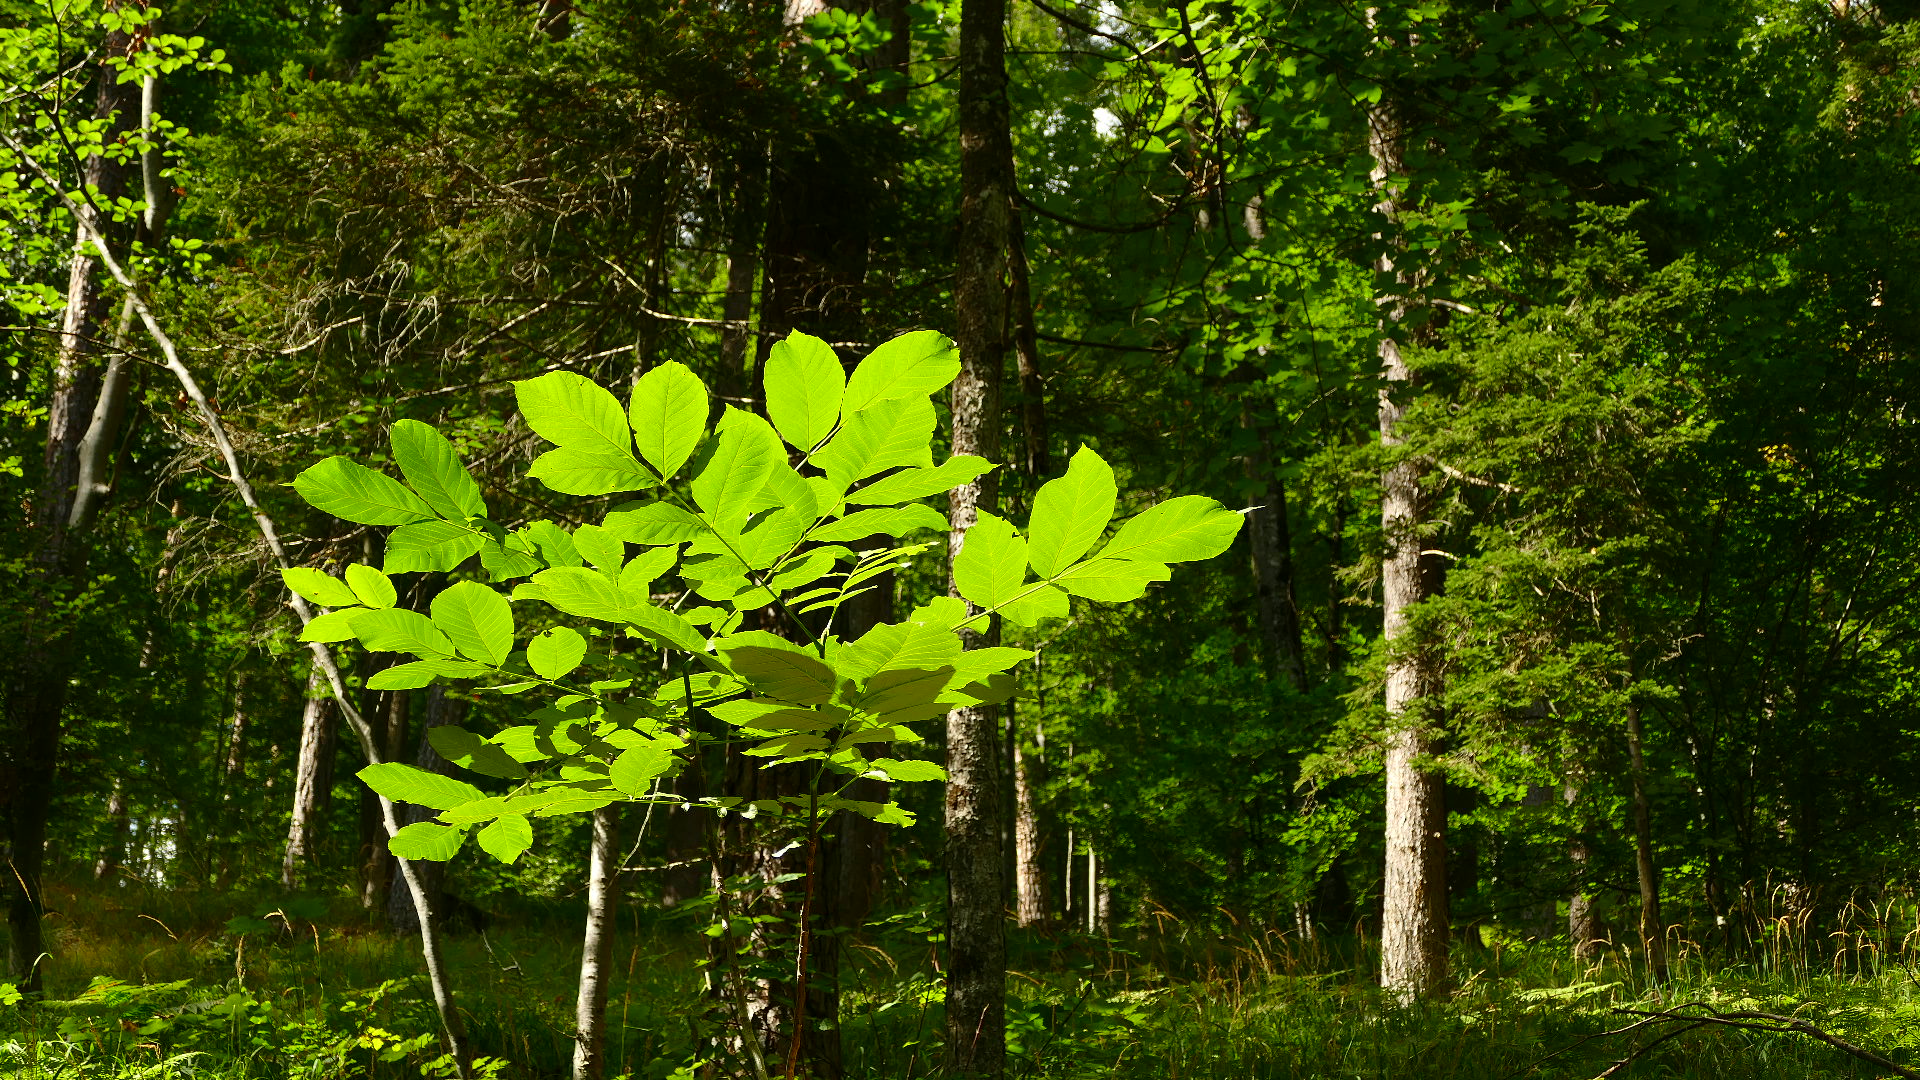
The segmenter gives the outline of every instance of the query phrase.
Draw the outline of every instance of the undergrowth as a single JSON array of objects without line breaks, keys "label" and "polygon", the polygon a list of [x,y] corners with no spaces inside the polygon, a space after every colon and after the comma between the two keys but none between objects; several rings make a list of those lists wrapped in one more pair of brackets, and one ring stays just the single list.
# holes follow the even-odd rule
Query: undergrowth
[{"label": "undergrowth", "polygon": [[[1273,1078],[1453,1080],[1590,1079],[1672,1028],[1653,1026],[1608,1036],[1637,1019],[1616,1010],[1670,1008],[1689,1003],[1793,1015],[1908,1066],[1920,1059],[1920,991],[1909,911],[1855,908],[1820,942],[1787,919],[1765,927],[1758,943],[1735,962],[1675,935],[1671,980],[1655,987],[1624,951],[1590,964],[1574,961],[1563,944],[1486,939],[1457,949],[1458,985],[1448,1000],[1406,1009],[1388,1002],[1372,984],[1369,947],[1348,937],[1303,941],[1293,934],[1219,934],[1164,923],[1122,940],[1019,934],[1012,941],[1009,1011],[1010,1076],[1020,1080]],[[408,1078],[446,1075],[415,945],[375,930],[350,900],[241,902],[204,896],[67,894],[59,897],[46,1001],[0,1004],[0,1073],[27,1078]],[[453,978],[487,1074],[507,1079],[564,1076],[569,1062],[578,923],[565,912],[532,910],[451,940]],[[706,945],[688,923],[630,911],[609,996],[610,1073],[654,1080],[732,1075],[728,1064],[711,1062],[715,1016],[698,968]],[[850,950],[840,1020],[847,1078],[906,1080],[937,1075],[942,1027],[934,929],[925,917],[889,920]],[[1729,1080],[1878,1077],[1885,1073],[1808,1038],[1709,1028],[1666,1039],[1617,1076]]]}]

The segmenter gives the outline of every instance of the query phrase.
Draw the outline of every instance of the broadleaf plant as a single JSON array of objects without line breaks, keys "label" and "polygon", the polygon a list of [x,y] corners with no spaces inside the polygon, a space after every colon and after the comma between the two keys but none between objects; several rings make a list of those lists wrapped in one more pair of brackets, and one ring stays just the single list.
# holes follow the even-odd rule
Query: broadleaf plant
[{"label": "broadleaf plant", "polygon": [[[293,485],[315,507],[355,523],[389,526],[383,569],[353,564],[340,580],[304,567],[283,573],[290,589],[327,609],[302,635],[407,656],[369,681],[374,689],[411,689],[454,678],[526,702],[524,721],[488,737],[451,725],[432,732],[435,748],[455,766],[512,786],[503,795],[397,762],[371,766],[358,774],[376,792],[439,812],[391,838],[393,853],[412,859],[451,859],[470,834],[490,856],[511,863],[532,843],[532,819],[590,812],[618,801],[677,801],[659,783],[686,763],[696,710],[714,717],[768,765],[811,761],[823,778],[810,795],[754,803],[753,813],[818,818],[845,811],[896,824],[912,820],[899,805],[844,798],[855,778],[921,783],[946,779],[940,765],[902,755],[916,725],[959,706],[999,702],[1013,693],[1012,668],[1033,654],[1005,646],[964,651],[957,631],[984,628],[997,616],[1022,627],[1068,614],[1069,596],[1123,603],[1169,577],[1168,564],[1211,558],[1233,542],[1243,516],[1191,495],[1161,503],[1121,525],[1103,547],[1119,500],[1112,469],[1089,447],[1037,493],[1029,528],[983,513],[953,563],[958,598],[937,597],[899,623],[875,626],[851,642],[835,633],[842,606],[930,545],[903,539],[947,527],[945,516],[924,502],[995,467],[976,456],[932,462],[933,401],[960,370],[951,341],[920,331],[879,345],[848,376],[834,350],[799,332],[774,346],[765,378],[768,419],[728,406],[710,428],[711,395],[692,370],[667,362],[637,380],[627,406],[587,378],[559,371],[514,384],[523,421],[555,446],[535,459],[528,474],[562,495],[646,494],[570,531],[546,520],[510,530],[488,519],[482,492],[441,433],[418,421],[396,422],[390,437],[405,482],[337,456],[306,469]],[[393,573],[461,573],[477,557],[481,568],[436,594],[426,615],[399,606]],[[792,638],[745,626],[751,612],[772,607]],[[637,638],[663,653],[645,661],[612,643]],[[737,798],[707,798],[713,810],[746,810]]]}]

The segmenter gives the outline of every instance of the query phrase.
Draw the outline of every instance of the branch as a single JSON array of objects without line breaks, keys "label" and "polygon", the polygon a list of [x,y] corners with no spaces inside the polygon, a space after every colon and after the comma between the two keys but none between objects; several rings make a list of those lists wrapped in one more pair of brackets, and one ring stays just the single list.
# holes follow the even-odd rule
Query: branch
[{"label": "branch", "polygon": [[[0,139],[26,162],[68,210],[112,277],[125,291],[127,298],[164,357],[164,365],[175,377],[199,413],[223,459],[230,480],[246,506],[276,563],[282,570],[293,568],[272,520],[260,503],[245,475],[223,423],[190,370],[180,360],[174,343],[157,321],[138,284],[116,258],[106,240],[92,220],[65,194],[44,167],[10,135],[0,130]],[[426,889],[410,860],[395,858],[418,909],[423,948],[436,1003],[459,1074],[464,1078],[471,1074],[471,1054],[464,1027],[446,982],[440,948]],[[349,700],[340,671],[326,643],[309,642],[316,664],[326,678],[332,696],[353,729],[369,765],[382,763],[379,747],[366,720]],[[398,833],[401,827],[393,802],[382,794],[378,799],[389,836]],[[304,628],[315,616],[303,598],[290,591],[290,604]]]},{"label": "branch", "polygon": [[1796,1017],[1757,1011],[1719,1012],[1699,1002],[1677,1008],[1697,1007],[1705,1011],[1697,1014],[1668,1010],[1652,1011],[1616,1008],[1613,1012],[1646,1018],[1648,1022],[1673,1022],[1685,1025],[1636,1050],[1594,1079],[1600,1080],[1617,1075],[1655,1046],[1686,1031],[1705,1026],[1725,1026],[1744,1030],[1783,1034],[1800,1034],[1814,1039],[1907,1080],[1920,1080],[1920,1072],[1906,1068],[1877,1053],[1844,1040]]},{"label": "branch", "polygon": [[1016,190],[1015,197],[1019,204],[1046,218],[1083,230],[1111,234],[1125,235],[1148,231],[1161,227],[1179,210],[1185,206],[1184,201],[1176,201],[1170,204],[1165,212],[1155,219],[1145,222],[1122,225],[1105,225],[1081,221],[1049,210],[1037,204],[1024,193]]}]

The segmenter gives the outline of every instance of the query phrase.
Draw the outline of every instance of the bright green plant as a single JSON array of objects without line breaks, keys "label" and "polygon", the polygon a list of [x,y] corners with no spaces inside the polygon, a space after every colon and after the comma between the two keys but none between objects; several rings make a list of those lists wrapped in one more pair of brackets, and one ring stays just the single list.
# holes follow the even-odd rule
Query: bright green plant
[{"label": "bright green plant", "polygon": [[[439,810],[438,819],[402,828],[389,844],[403,858],[448,860],[471,834],[487,853],[510,863],[532,843],[532,819],[593,811],[614,802],[665,799],[656,782],[681,766],[695,709],[732,726],[768,764],[815,762],[810,793],[743,807],[733,797],[704,800],[717,810],[818,819],[842,810],[897,824],[911,820],[899,806],[843,797],[853,779],[943,780],[939,765],[900,757],[899,745],[919,741],[909,725],[963,706],[1001,701],[1014,691],[1008,670],[1032,654],[1012,647],[963,650],[957,630],[983,628],[996,615],[1023,626],[1068,614],[1069,596],[1111,602],[1137,599],[1176,562],[1210,558],[1230,545],[1243,519],[1209,498],[1172,498],[1123,523],[1102,546],[1118,502],[1113,470],[1089,448],[1037,493],[1028,530],[983,512],[951,568],[962,600],[943,596],[850,642],[833,632],[842,606],[925,545],[866,544],[946,527],[946,517],[923,502],[994,468],[978,456],[932,462],[933,393],[947,387],[960,368],[950,340],[918,331],[880,345],[849,376],[827,344],[799,333],[774,346],[765,375],[768,419],[728,407],[710,432],[711,396],[690,369],[668,362],[638,379],[627,407],[585,377],[560,371],[515,384],[522,419],[554,445],[529,470],[551,490],[577,496],[652,491],[570,531],[544,520],[510,531],[488,519],[481,491],[439,432],[413,420],[393,425],[392,450],[406,483],[338,456],[302,472],[294,486],[315,507],[353,522],[390,527],[383,569],[354,564],[338,579],[308,568],[285,571],[287,586],[330,611],[311,622],[303,636],[415,657],[372,677],[372,689],[406,689],[461,678],[498,695],[542,691],[522,723],[487,737],[450,725],[433,730],[433,746],[459,767],[513,784],[504,796],[400,763],[374,764],[359,775],[380,794]],[[435,595],[426,614],[400,607],[392,573],[457,570],[477,554],[488,581],[461,580]],[[580,621],[523,638],[514,605],[538,604]],[[750,613],[772,607],[793,638],[742,626]],[[636,654],[612,646],[627,637],[665,651]]]}]

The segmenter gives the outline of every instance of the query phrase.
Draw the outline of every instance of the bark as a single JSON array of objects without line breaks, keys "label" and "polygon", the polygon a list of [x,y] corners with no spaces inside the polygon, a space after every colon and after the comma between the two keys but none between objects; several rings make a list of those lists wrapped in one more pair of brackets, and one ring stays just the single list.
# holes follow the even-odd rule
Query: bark
[{"label": "bark", "polygon": [[[445,776],[455,776],[456,768],[434,750],[429,737],[432,730],[443,725],[458,724],[465,718],[470,702],[443,684],[435,684],[427,692],[414,763],[423,770]],[[397,870],[389,888],[387,911],[389,925],[396,933],[407,934],[418,933],[421,921],[415,897],[399,878]],[[445,863],[421,861],[414,868],[422,882],[428,907],[437,915],[445,879]],[[402,826],[430,820],[438,813],[429,807],[403,803],[399,805]],[[402,717],[397,728],[403,737],[406,730],[405,704],[397,704],[389,711]],[[394,692],[395,703],[405,703],[406,692]]]},{"label": "bark", "polygon": [[[1573,866],[1575,888],[1569,900],[1568,913],[1568,932],[1575,958],[1583,962],[1593,962],[1599,959],[1606,945],[1606,931],[1595,897],[1589,894],[1588,885],[1591,872],[1592,850],[1591,839],[1582,827],[1569,845],[1569,856]],[[1564,790],[1564,799],[1570,806],[1578,803],[1580,792],[1579,786],[1569,781]]]},{"label": "bark", "polygon": [[[98,342],[108,303],[96,270],[104,251],[86,246],[91,238],[103,237],[110,224],[94,208],[108,205],[125,191],[126,165],[105,157],[90,157],[83,163],[81,181],[92,189],[83,204],[67,202],[76,219],[76,247],[71,263],[59,344],[51,379],[43,473],[28,519],[32,557],[29,572],[32,593],[27,624],[20,628],[20,646],[9,673],[5,738],[14,785],[7,804],[9,864],[7,870],[10,979],[25,993],[36,994],[41,990],[45,945],[40,922],[44,907],[41,885],[50,812],[58,781],[63,714],[74,655],[84,644],[72,637],[59,610],[59,600],[85,577],[84,557],[71,542],[69,523],[74,509],[82,448],[101,385]],[[136,87],[116,82],[115,69],[102,62],[97,71],[95,118],[110,120],[105,138],[111,144],[131,128],[137,114]],[[103,57],[126,56],[134,41],[124,32],[112,31],[103,45]]]},{"label": "bark", "polygon": [[1639,930],[1651,976],[1657,982],[1665,982],[1669,975],[1663,922],[1661,917],[1658,874],[1652,851],[1650,810],[1643,753],[1642,728],[1638,706],[1630,704],[1625,711],[1632,779],[1632,793],[1636,867],[1640,899]]},{"label": "bark", "polygon": [[[76,460],[74,501],[67,519],[70,529],[87,529],[112,489],[112,462],[134,380],[134,363],[124,350],[135,313],[131,296],[123,302],[113,338],[113,346]],[[151,248],[158,245],[176,200],[168,181],[162,175],[164,159],[157,145],[143,153],[140,160],[141,193],[145,208],[135,227],[135,240]],[[157,77],[149,74],[143,81],[139,101],[139,127],[145,131],[153,129],[160,86]]]},{"label": "bark", "polygon": [[[958,110],[962,196],[955,287],[955,331],[962,367],[952,389],[952,452],[1000,460],[1001,411],[1000,399],[1007,321],[1007,282],[1013,176],[1005,63],[1006,0],[962,0],[958,48]],[[1005,939],[999,732],[993,707],[952,710],[947,719],[945,823],[948,894],[947,1069],[955,1077],[1000,1077],[1004,1071]],[[997,491],[991,474],[951,492],[949,557],[957,555],[979,512],[995,508]],[[968,649],[990,644],[989,634],[963,633]]]},{"label": "bark", "polygon": [[312,859],[315,836],[330,795],[335,737],[333,703],[325,696],[322,675],[316,666],[309,675],[303,707],[301,743],[297,763],[292,814],[280,878],[284,887],[292,889],[299,887],[302,870]]},{"label": "bark", "polygon": [[573,1069],[574,1080],[601,1080],[607,1070],[604,1024],[607,987],[612,971],[612,950],[619,893],[619,827],[623,803],[596,810],[592,817],[592,838],[582,959],[576,999],[576,1030]]},{"label": "bark", "polygon": [[1036,487],[1051,471],[1045,404],[1045,392],[1022,214],[1012,210],[1009,215],[1010,240],[1008,248],[1008,267],[1011,334],[1020,380],[1024,458],[1021,465]]},{"label": "bark", "polygon": [[[1416,604],[1439,593],[1442,576],[1438,558],[1421,552],[1431,499],[1423,484],[1425,468],[1410,458],[1391,465],[1382,477],[1382,530],[1389,549],[1382,566],[1383,638],[1388,648],[1385,696],[1388,729],[1386,756],[1386,857],[1382,927],[1382,986],[1404,1002],[1435,995],[1448,985],[1448,943],[1444,783],[1442,775],[1423,764],[1439,749],[1421,703],[1441,690],[1437,657],[1430,643],[1413,640],[1409,615]],[[1406,333],[1418,285],[1413,274],[1394,265],[1399,250],[1391,245],[1376,269],[1396,290],[1376,299],[1383,312],[1380,353],[1385,381],[1379,395],[1379,429],[1382,446],[1390,449],[1404,444],[1399,430],[1413,376],[1402,355],[1399,337]],[[1396,222],[1401,194],[1393,185],[1406,173],[1402,121],[1390,99],[1385,98],[1369,112],[1372,177],[1383,218]]]},{"label": "bark", "polygon": [[[1016,911],[1018,924],[1023,927],[1043,926],[1051,916],[1044,861],[1045,845],[1039,821],[1037,790],[1043,782],[1044,758],[1037,753],[1028,753],[1016,733],[1013,760],[1015,815],[1014,832],[1016,887]],[[1043,739],[1042,729],[1035,725],[1036,740]]]},{"label": "bark", "polygon": [[1255,588],[1264,648],[1272,671],[1296,692],[1306,690],[1304,653],[1300,617],[1295,597],[1291,536],[1284,483],[1275,467],[1271,432],[1261,424],[1255,451],[1247,461],[1247,474],[1256,485],[1262,505],[1248,515]]},{"label": "bark", "polygon": [[760,255],[762,201],[760,192],[765,170],[764,157],[756,157],[740,164],[727,203],[729,237],[728,270],[722,309],[723,326],[720,342],[720,384],[722,394],[736,398],[745,397],[749,385],[747,367],[754,358],[752,325],[754,289],[761,272]]},{"label": "bark", "polygon": [[130,823],[129,805],[123,779],[115,777],[108,804],[108,835],[100,857],[96,862],[93,875],[96,882],[109,880],[117,876],[125,857]]},{"label": "bark", "polygon": [[[397,871],[396,861],[387,846],[383,820],[385,800],[362,785],[361,806],[363,867],[362,904],[369,911],[388,910],[393,901],[389,890]],[[400,761],[406,759],[411,699],[406,691],[368,692],[363,706],[363,713],[381,720],[375,734],[379,741],[380,761]],[[428,863],[420,871],[425,878],[434,878],[436,864]],[[396,812],[401,825],[410,824],[402,804]],[[436,878],[430,883],[437,890]],[[369,676],[373,669],[365,668]]]}]

